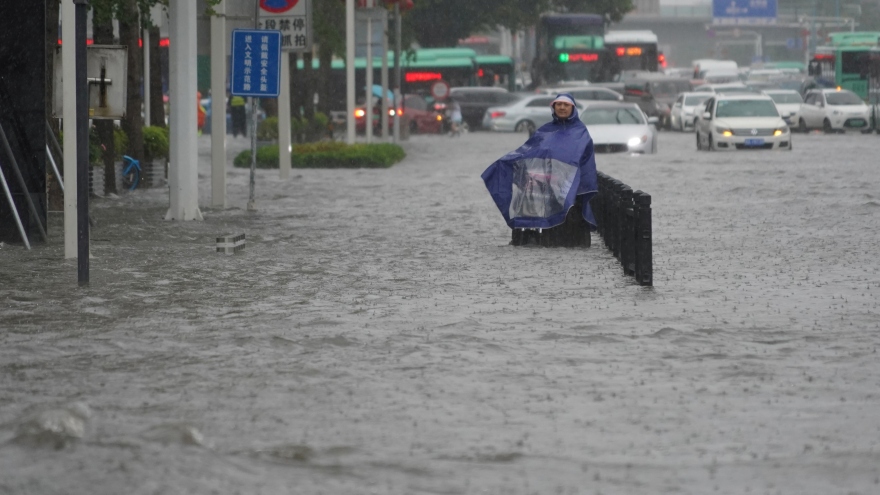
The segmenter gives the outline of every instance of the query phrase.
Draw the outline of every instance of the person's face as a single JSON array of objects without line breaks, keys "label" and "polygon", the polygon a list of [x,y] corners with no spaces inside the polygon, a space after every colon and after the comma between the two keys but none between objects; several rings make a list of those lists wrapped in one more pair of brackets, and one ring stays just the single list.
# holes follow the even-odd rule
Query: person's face
[{"label": "person's face", "polygon": [[573,106],[566,102],[556,102],[554,105],[554,110],[557,116],[562,119],[565,119],[571,116],[573,110]]}]

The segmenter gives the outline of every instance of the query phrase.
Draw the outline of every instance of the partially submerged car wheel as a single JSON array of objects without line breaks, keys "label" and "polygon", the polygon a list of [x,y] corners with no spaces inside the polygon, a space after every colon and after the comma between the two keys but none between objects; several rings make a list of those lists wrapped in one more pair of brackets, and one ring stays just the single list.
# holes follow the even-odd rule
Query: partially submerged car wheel
[{"label": "partially submerged car wheel", "polygon": [[826,118],[823,122],[823,131],[827,134],[834,133],[835,131],[831,125],[830,120]]},{"label": "partially submerged car wheel", "polygon": [[800,118],[798,128],[799,132],[803,133],[807,133],[808,129],[805,120],[802,118]]},{"label": "partially submerged car wheel", "polygon": [[527,120],[523,120],[525,121],[518,122],[515,127],[515,132],[524,132],[531,136],[536,132],[535,124],[532,122]]},{"label": "partially submerged car wheel", "polygon": [[697,132],[695,132],[696,140],[696,148],[698,151],[702,151],[702,146],[700,138],[700,134],[697,130]]}]

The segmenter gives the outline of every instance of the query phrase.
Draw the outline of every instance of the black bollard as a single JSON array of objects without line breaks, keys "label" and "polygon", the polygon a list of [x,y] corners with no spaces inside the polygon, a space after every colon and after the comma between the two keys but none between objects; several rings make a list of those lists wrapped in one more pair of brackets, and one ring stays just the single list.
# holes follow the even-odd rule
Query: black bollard
[{"label": "black bollard", "polygon": [[651,204],[651,196],[643,191],[636,191],[634,194],[634,204],[636,213],[636,242],[638,243],[635,258],[635,266],[634,275],[636,279],[641,285],[652,286],[652,227]]}]

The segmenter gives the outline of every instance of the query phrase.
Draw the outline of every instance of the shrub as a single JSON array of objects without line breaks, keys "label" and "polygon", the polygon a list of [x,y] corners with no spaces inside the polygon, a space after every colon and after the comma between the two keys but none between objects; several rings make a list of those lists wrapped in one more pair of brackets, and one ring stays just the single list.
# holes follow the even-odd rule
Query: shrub
[{"label": "shrub", "polygon": [[170,146],[169,131],[167,128],[154,126],[147,126],[143,128],[144,149],[145,161],[150,162],[156,159],[161,159],[168,160],[170,155]]},{"label": "shrub", "polygon": [[257,129],[257,141],[274,141],[278,139],[279,135],[278,117],[269,117],[259,122]]},{"label": "shrub", "polygon": [[[292,161],[292,168],[386,168],[400,161],[405,157],[405,153],[399,145],[385,143],[373,144],[356,144],[350,145],[340,142],[318,142],[293,146]],[[279,153],[277,145],[258,147],[256,164],[257,168],[279,168]],[[251,155],[249,150],[244,150],[233,160],[234,167],[250,167]]]}]

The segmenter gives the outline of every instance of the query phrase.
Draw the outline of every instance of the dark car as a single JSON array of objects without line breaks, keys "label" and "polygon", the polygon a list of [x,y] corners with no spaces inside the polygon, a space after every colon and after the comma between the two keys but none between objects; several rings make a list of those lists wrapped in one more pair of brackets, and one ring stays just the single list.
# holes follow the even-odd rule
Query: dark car
[{"label": "dark car", "polygon": [[509,92],[507,89],[499,87],[456,87],[450,89],[450,96],[458,102],[461,109],[462,117],[463,121],[468,125],[469,129],[474,130],[481,128],[485,112],[489,107],[502,106],[517,100],[521,97]]},{"label": "dark car", "polygon": [[690,80],[686,78],[676,78],[658,74],[654,76],[646,76],[630,79],[625,82],[624,95],[624,100],[630,102],[637,103],[644,113],[649,117],[657,117],[659,121],[658,126],[664,129],[670,129],[670,118],[671,108],[678,94],[684,92],[691,91],[692,86]]},{"label": "dark car", "polygon": [[[413,133],[438,133],[442,132],[443,120],[442,113],[435,110],[422,96],[414,94],[403,95],[403,101],[400,110],[401,126],[408,126],[409,131]],[[360,103],[355,109],[356,129],[357,133],[364,133],[366,124],[366,111],[364,103]],[[380,98],[375,98],[373,109],[373,131],[375,135],[381,133],[381,118],[380,120],[382,102]],[[388,121],[389,131],[393,126],[393,118],[395,111],[389,104],[389,116]]]}]

